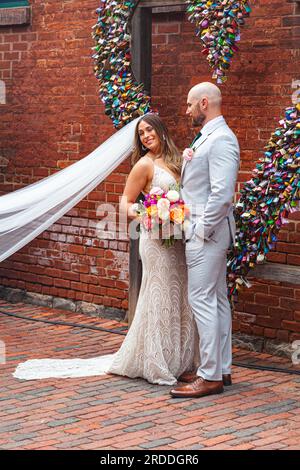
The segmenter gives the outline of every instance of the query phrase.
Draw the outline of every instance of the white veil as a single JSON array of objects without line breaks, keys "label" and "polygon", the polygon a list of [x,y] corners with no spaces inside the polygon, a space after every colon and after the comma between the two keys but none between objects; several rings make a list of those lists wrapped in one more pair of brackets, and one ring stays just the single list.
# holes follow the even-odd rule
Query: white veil
[{"label": "white veil", "polygon": [[[0,197],[0,261],[4,260],[31,241],[65,214],[98,185],[128,157],[133,148],[135,128],[140,118],[137,118],[116,133],[85,158],[45,179],[16,191]],[[45,359],[29,361],[19,365],[14,373],[14,377],[25,380],[40,379],[51,377],[81,377],[105,374],[113,360],[114,355],[88,359],[59,360]]]},{"label": "white veil", "polygon": [[38,182],[11,193],[0,197],[0,262],[4,260],[20,249],[35,238],[71,209],[98,185],[128,157],[133,148],[135,127],[140,117],[128,124],[107,140],[88,156],[66,168]]}]

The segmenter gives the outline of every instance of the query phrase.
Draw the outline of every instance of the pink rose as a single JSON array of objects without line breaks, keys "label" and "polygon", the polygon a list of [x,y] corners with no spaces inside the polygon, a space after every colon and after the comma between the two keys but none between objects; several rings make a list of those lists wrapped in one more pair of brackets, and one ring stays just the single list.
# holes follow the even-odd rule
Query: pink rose
[{"label": "pink rose", "polygon": [[187,161],[191,161],[194,155],[194,152],[192,148],[186,148],[183,153],[183,159]]},{"label": "pink rose", "polygon": [[154,187],[151,189],[149,194],[154,195],[160,196],[165,192],[159,187]]}]

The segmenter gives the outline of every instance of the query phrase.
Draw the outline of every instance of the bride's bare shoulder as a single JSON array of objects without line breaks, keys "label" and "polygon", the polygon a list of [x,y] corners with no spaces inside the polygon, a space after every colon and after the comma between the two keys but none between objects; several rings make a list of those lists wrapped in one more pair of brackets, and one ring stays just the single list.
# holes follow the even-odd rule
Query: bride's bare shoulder
[{"label": "bride's bare shoulder", "polygon": [[153,162],[150,157],[144,156],[145,157],[141,157],[135,164],[132,170],[135,173],[151,175],[153,172]]},{"label": "bride's bare shoulder", "polygon": [[143,169],[152,169],[153,167],[153,162],[151,158],[146,156],[142,156],[135,165],[135,167]]}]

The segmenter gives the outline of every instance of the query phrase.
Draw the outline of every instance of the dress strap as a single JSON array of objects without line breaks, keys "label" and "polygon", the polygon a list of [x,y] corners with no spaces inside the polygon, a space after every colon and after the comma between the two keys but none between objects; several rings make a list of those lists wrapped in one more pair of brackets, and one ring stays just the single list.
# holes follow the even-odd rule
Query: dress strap
[{"label": "dress strap", "polygon": [[149,157],[146,155],[144,155],[143,158],[146,158],[151,161],[154,166],[154,161]]},{"label": "dress strap", "polygon": [[147,185],[146,191],[142,191],[142,192],[144,195],[148,193],[149,193],[149,192],[153,186],[153,180],[154,178],[157,165],[155,165],[153,160],[149,157],[146,155],[142,157],[145,158],[146,158],[152,162],[153,172],[152,179],[148,186]]}]

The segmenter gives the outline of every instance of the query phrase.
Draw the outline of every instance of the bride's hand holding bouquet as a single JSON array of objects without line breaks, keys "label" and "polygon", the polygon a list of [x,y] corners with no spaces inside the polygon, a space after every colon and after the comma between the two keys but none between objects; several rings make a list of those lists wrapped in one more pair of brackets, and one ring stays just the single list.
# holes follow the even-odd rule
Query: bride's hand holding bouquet
[{"label": "bride's hand holding bouquet", "polygon": [[153,238],[161,238],[163,245],[167,247],[172,246],[175,242],[176,239],[182,239],[182,235],[184,228],[184,224],[188,218],[189,214],[189,210],[180,196],[178,185],[171,185],[166,193],[162,188],[157,187],[153,187],[148,194],[145,195],[145,199],[135,204],[131,207],[131,211],[135,212],[144,230],[153,234]]}]

